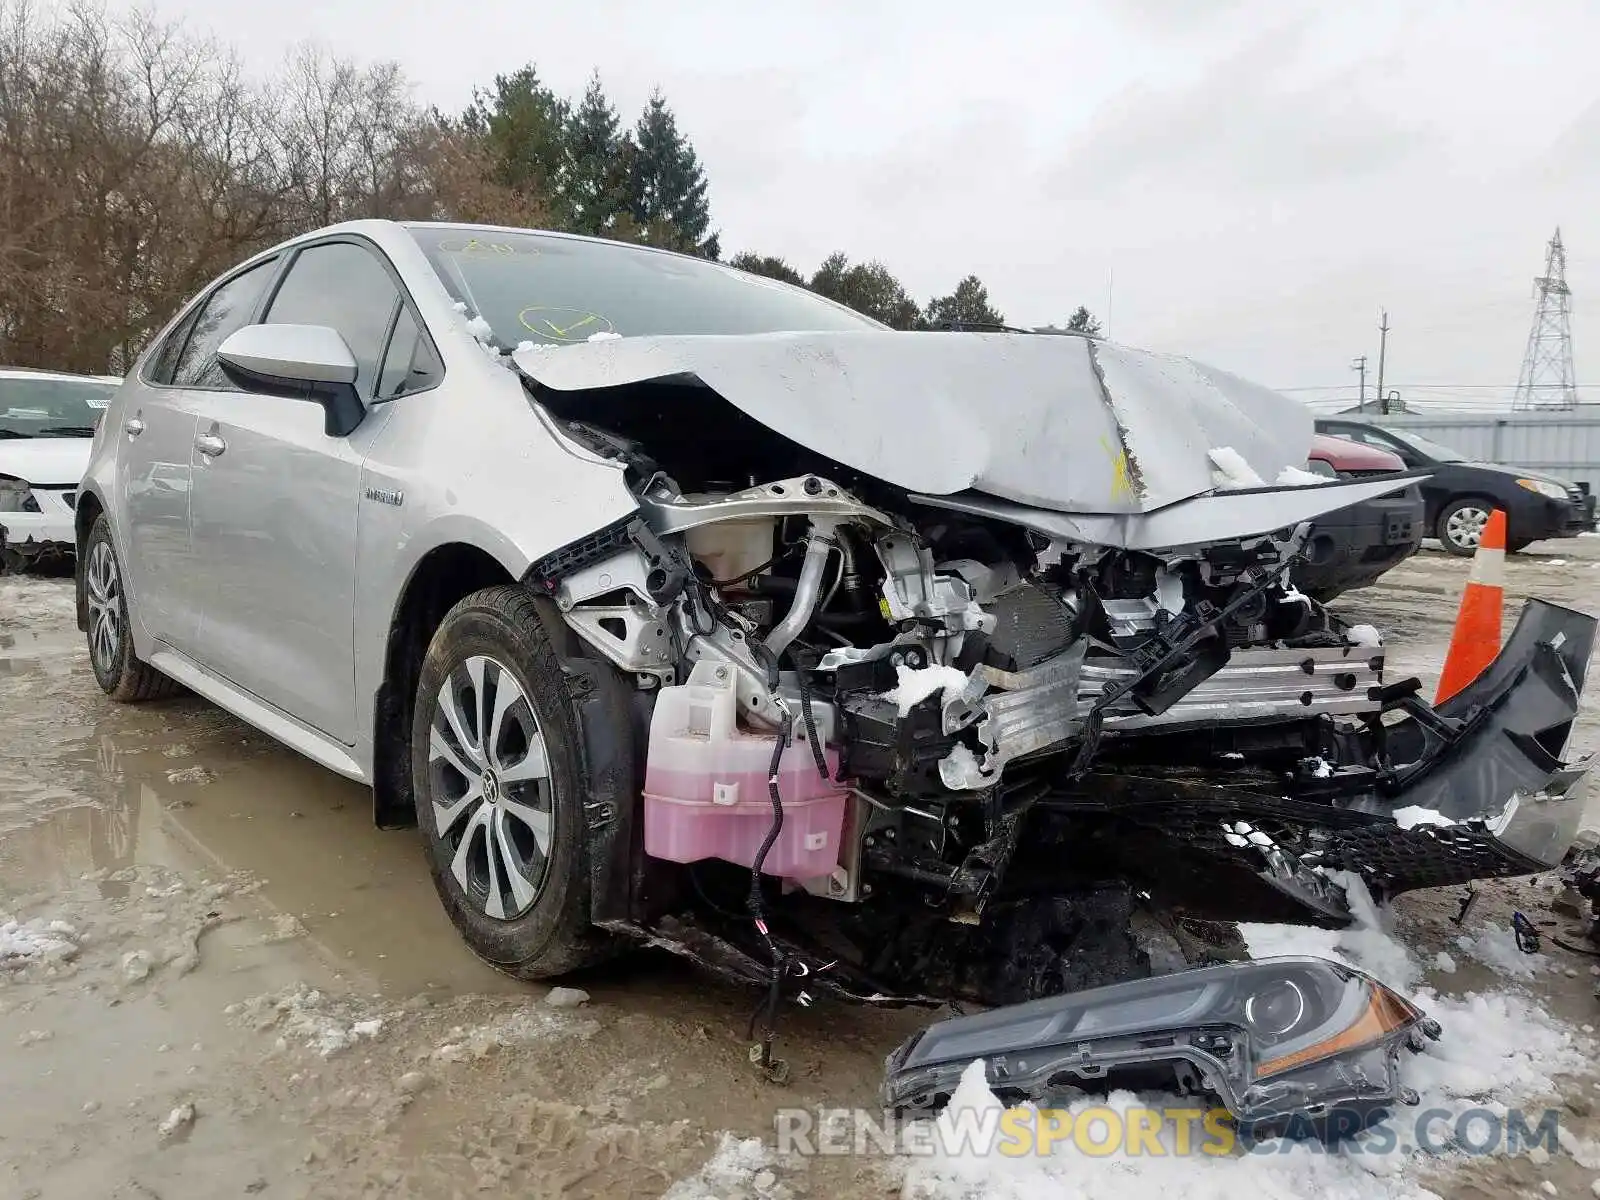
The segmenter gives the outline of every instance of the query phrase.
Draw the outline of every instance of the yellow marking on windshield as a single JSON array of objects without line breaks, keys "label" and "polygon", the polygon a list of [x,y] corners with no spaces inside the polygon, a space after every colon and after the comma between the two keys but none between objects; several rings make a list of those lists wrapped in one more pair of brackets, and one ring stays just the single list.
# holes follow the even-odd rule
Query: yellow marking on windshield
[{"label": "yellow marking on windshield", "polygon": [[438,242],[439,250],[446,253],[491,256],[536,255],[540,251],[532,247],[521,250],[509,243],[498,241],[491,241],[473,237],[463,243],[452,240]]},{"label": "yellow marking on windshield", "polygon": [[605,316],[584,310],[551,306],[529,306],[518,314],[519,323],[530,332],[547,339],[564,342],[585,340],[596,333],[616,331],[613,323]]}]

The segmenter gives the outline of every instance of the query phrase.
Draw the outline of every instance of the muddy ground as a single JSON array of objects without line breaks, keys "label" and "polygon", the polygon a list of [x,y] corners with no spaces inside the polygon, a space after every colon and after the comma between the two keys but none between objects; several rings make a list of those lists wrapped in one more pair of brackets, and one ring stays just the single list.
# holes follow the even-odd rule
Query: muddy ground
[{"label": "muddy ground", "polygon": [[[796,1073],[783,1090],[758,1080],[746,1061],[745,1023],[755,998],[662,957],[639,955],[578,981],[592,998],[579,1008],[552,1007],[543,988],[518,984],[480,965],[461,945],[436,902],[414,833],[375,831],[367,792],[307,762],[197,699],[134,707],[110,704],[96,688],[72,616],[70,580],[0,578],[0,1197],[95,1198],[573,1196],[890,1196],[897,1190],[888,1171],[850,1160],[780,1161],[722,1152],[725,1134],[770,1139],[778,1105],[873,1105],[883,1057],[927,1015],[818,1008],[787,1015],[782,1046]],[[1436,677],[1467,563],[1428,551],[1337,607],[1387,633],[1393,671]],[[1600,606],[1600,538],[1538,546],[1508,563],[1509,597],[1537,594],[1593,611]],[[1546,1179],[1567,1195],[1587,1194],[1594,1173],[1569,1160],[1536,1165],[1525,1159],[1484,1163],[1431,1183],[1448,1196],[1528,1194]],[[1551,1010],[1578,1025],[1600,1017],[1589,960],[1546,945],[1558,967],[1533,982]],[[1502,924],[1516,906],[1576,943],[1579,924],[1550,914],[1550,889],[1535,881],[1488,887],[1470,923]],[[1408,938],[1431,953],[1461,933],[1448,922],[1460,893],[1406,897],[1398,908]],[[1592,1137],[1593,1079],[1563,1086],[1573,1129]],[[1461,992],[1496,982],[1488,970],[1466,962],[1437,986]],[[1600,718],[1591,707],[1577,730],[1577,747],[1600,747]],[[7,935],[35,957],[4,960]]]}]

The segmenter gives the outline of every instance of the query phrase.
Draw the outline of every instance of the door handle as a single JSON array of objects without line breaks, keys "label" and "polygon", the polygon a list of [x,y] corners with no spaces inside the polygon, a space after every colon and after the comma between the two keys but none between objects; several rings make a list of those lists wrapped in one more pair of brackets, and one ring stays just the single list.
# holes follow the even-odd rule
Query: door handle
[{"label": "door handle", "polygon": [[131,437],[137,437],[145,430],[145,423],[137,416],[127,420],[124,425],[125,432]]},{"label": "door handle", "polygon": [[228,448],[225,440],[219,436],[212,434],[206,434],[195,437],[195,448],[208,457],[213,458],[222,454]]}]

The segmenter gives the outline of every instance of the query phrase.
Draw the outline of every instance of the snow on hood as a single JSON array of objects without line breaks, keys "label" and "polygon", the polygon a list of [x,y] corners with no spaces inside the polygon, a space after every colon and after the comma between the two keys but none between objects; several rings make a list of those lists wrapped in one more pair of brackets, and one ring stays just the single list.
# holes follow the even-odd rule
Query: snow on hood
[{"label": "snow on hood", "polygon": [[[1314,434],[1313,419],[1304,407],[1264,387],[1186,359],[1078,337],[1002,334],[866,331],[635,337],[562,347],[522,346],[511,357],[522,374],[552,392],[575,392],[666,379],[696,379],[759,423],[818,453],[914,493],[937,497],[976,492],[1029,508],[1117,517],[1141,516],[1211,492],[1237,487],[1242,476],[1276,481],[1288,467],[1304,467]],[[1260,531],[1284,525],[1271,493],[1244,507],[1263,514],[1245,522]],[[1352,502],[1336,485],[1297,501],[1321,514]],[[1219,474],[1211,452],[1225,446],[1245,471]]]},{"label": "snow on hood", "polygon": [[56,438],[31,437],[12,439],[0,439],[0,474],[18,478],[32,485],[46,486],[75,487],[80,483],[88,465],[94,440],[87,437]]}]

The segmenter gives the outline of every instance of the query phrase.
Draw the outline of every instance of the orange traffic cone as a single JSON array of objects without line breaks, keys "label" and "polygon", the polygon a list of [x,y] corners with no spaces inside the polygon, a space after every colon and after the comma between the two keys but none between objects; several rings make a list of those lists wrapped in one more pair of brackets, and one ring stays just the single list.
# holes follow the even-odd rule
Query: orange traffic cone
[{"label": "orange traffic cone", "polygon": [[1435,701],[1436,705],[1457,694],[1481,674],[1497,656],[1501,645],[1504,587],[1504,565],[1506,549],[1506,514],[1496,508],[1485,524],[1462,597],[1452,638],[1443,668]]}]

